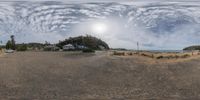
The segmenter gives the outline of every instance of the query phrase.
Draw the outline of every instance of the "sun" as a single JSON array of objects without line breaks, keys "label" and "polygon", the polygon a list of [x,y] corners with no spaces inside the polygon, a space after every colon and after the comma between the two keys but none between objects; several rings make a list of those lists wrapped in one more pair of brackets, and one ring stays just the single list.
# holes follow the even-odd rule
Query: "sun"
[{"label": "sun", "polygon": [[94,32],[96,34],[102,34],[106,32],[107,30],[107,25],[104,23],[94,23],[92,26],[92,32]]}]

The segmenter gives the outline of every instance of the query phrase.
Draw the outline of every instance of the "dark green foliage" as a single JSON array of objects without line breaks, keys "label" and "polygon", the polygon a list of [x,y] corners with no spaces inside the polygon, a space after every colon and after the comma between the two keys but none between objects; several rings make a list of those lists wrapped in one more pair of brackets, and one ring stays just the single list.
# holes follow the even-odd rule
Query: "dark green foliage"
[{"label": "dark green foliage", "polygon": [[14,35],[12,35],[10,36],[11,40],[8,40],[7,44],[6,45],[6,49],[10,49],[15,50],[16,48],[15,42]]},{"label": "dark green foliage", "polygon": [[56,46],[50,45],[49,46],[45,46],[43,50],[46,51],[59,51],[60,48]]},{"label": "dark green foliage", "polygon": [[50,47],[44,47],[44,49],[42,50],[47,51],[52,51],[52,48]]},{"label": "dark green foliage", "polygon": [[191,47],[187,47],[182,50],[200,50],[200,46],[189,46]]},{"label": "dark green foliage", "polygon": [[14,35],[12,35],[10,36],[11,40],[11,49],[14,50],[16,49],[15,40]]},{"label": "dark green foliage", "polygon": [[27,45],[25,44],[19,44],[21,45],[17,45],[17,51],[26,51],[27,49]]},{"label": "dark green foliage", "polygon": [[82,52],[85,53],[94,53],[96,51],[92,49],[87,48],[89,49],[83,49]]},{"label": "dark green foliage", "polygon": [[106,44],[108,43],[106,43],[100,39],[97,38],[89,35],[85,35],[87,36],[80,36],[71,38],[73,37],[68,38],[70,39],[66,39],[63,41],[61,41],[56,45],[61,48],[65,45],[68,44],[72,44],[76,47],[78,45],[83,45],[87,47],[88,48],[90,48],[94,50],[99,50],[103,49],[100,47],[106,48],[104,49],[109,49],[109,46]]},{"label": "dark green foliage", "polygon": [[44,46],[45,45],[46,46],[50,45],[50,43],[46,41],[45,42]]},{"label": "dark green foliage", "polygon": [[6,48],[6,45],[0,45],[0,47],[1,49]]},{"label": "dark green foliage", "polygon": [[127,51],[127,49],[123,48],[111,48],[111,50],[115,50],[122,51]]},{"label": "dark green foliage", "polygon": [[39,50],[44,48],[44,44],[38,43],[24,43],[22,44],[16,44],[15,47],[16,45],[16,50],[19,51],[25,51],[29,49],[30,50]]},{"label": "dark green foliage", "polygon": [[33,50],[39,49],[39,50],[43,48],[45,44],[39,43],[30,43],[26,44],[28,48],[32,49]]},{"label": "dark green foliage", "polygon": [[6,44],[6,49],[11,49],[12,45],[11,41],[9,39],[8,42]]}]

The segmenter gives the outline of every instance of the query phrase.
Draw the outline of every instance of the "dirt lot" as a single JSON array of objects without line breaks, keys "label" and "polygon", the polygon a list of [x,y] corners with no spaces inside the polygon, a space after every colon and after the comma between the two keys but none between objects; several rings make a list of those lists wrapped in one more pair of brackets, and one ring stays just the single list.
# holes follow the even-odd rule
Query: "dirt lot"
[{"label": "dirt lot", "polygon": [[8,54],[0,58],[0,100],[200,100],[200,59],[195,59],[183,62],[167,63],[160,63],[158,62],[149,64],[143,62],[146,62],[146,60],[136,57],[127,58],[121,57],[110,56],[105,53],[98,52],[97,54],[83,54],[77,53],[55,52],[16,52],[18,53]]}]

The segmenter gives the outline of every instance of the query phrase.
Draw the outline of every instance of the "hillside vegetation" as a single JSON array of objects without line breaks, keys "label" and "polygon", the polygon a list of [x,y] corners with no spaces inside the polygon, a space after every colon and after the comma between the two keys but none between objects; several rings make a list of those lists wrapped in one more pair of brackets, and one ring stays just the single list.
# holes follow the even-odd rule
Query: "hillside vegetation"
[{"label": "hillside vegetation", "polygon": [[71,44],[75,46],[79,45],[83,45],[91,49],[98,50],[105,49],[109,49],[109,48],[108,44],[100,39],[97,38],[89,35],[84,36],[72,37],[71,37],[67,39],[63,40],[65,41],[61,41],[56,45],[61,48],[63,47],[63,46],[67,44]]},{"label": "hillside vegetation", "polygon": [[190,46],[183,49],[184,50],[200,50],[200,45],[195,45],[197,46]]}]

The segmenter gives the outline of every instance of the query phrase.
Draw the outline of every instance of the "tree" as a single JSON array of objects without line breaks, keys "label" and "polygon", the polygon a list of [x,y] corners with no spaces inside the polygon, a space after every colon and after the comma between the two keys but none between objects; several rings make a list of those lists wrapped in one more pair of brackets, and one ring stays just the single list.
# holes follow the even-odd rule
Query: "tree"
[{"label": "tree", "polygon": [[50,43],[46,41],[45,42],[45,46],[51,45],[50,44]]},{"label": "tree", "polygon": [[11,49],[14,50],[16,49],[16,47],[14,35],[12,35],[10,36],[11,40],[10,43],[11,41]]},{"label": "tree", "polygon": [[61,48],[63,48],[61,47],[67,44],[71,44],[75,46],[75,47],[79,45],[82,45],[88,48],[95,50],[102,50],[102,48],[109,49],[109,48],[108,44],[100,39],[97,38],[90,35],[88,35],[84,36],[73,37],[63,40],[65,41],[61,41],[56,45]]},{"label": "tree", "polygon": [[8,42],[6,44],[6,49],[11,49],[12,45],[11,41],[9,39]]}]

